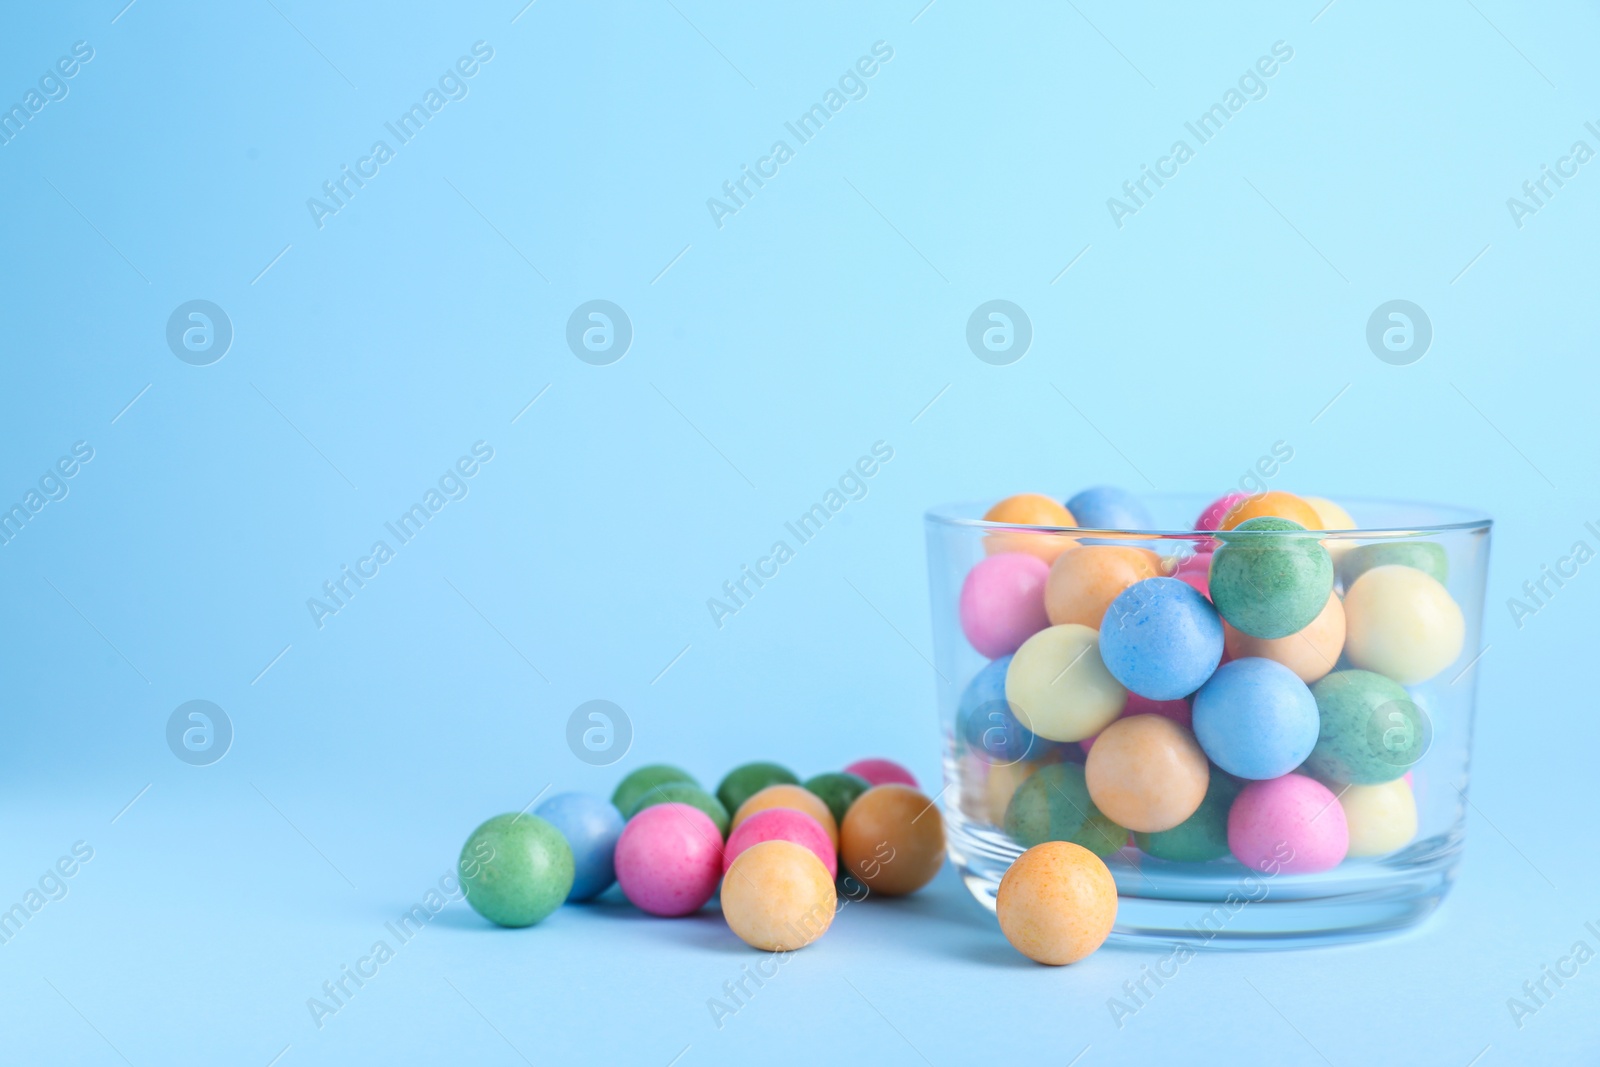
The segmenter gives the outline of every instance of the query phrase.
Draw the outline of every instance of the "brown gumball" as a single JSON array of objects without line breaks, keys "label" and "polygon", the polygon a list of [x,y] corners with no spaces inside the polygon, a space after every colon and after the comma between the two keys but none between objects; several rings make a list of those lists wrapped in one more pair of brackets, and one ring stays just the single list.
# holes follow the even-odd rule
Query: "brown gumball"
[{"label": "brown gumball", "polygon": [[915,892],[932,880],[944,863],[945,839],[941,814],[932,801],[916,790],[902,784],[884,784],[864,792],[849,808],[840,831],[840,850],[844,866],[872,892],[892,897]]}]

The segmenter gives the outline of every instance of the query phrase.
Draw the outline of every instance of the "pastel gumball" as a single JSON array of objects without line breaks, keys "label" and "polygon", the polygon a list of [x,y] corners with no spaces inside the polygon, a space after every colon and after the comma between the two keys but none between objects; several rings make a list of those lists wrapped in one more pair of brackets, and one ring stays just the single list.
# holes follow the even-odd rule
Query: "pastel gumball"
[{"label": "pastel gumball", "polygon": [[1246,657],[1221,666],[1193,698],[1193,730],[1200,745],[1212,762],[1237,778],[1260,780],[1277,778],[1302,765],[1317,743],[1320,725],[1318,705],[1309,688],[1287,667],[1269,659]]},{"label": "pastel gumball", "polygon": [[1204,799],[1194,814],[1172,829],[1153,833],[1134,833],[1134,840],[1137,847],[1148,855],[1171,862],[1201,863],[1229,856],[1227,821],[1232,804],[1244,783],[1213,766]]},{"label": "pastel gumball", "polygon": [[1120,715],[1128,693],[1106,668],[1099,651],[1100,635],[1090,627],[1074,624],[1053,626],[1028,639],[1013,657],[1006,676],[1005,696],[1021,725],[1038,736],[1053,741],[1077,741],[1096,734]]},{"label": "pastel gumball", "polygon": [[[1058,501],[1041,494],[1025,493],[1006,498],[993,506],[984,514],[984,521],[1015,526],[1035,526],[1070,528],[1078,525],[1072,513]],[[1064,534],[1053,532],[1036,533],[1016,530],[995,530],[986,535],[984,543],[986,553],[1023,552],[1037,557],[1047,563],[1077,544],[1076,539]]]},{"label": "pastel gumball", "polygon": [[1115,881],[1105,863],[1092,852],[1070,842],[1052,841],[1032,847],[1015,860],[1000,881],[996,899],[996,914],[1002,932],[1010,944],[1027,958],[1046,965],[1067,965],[1083,959],[1102,945],[1112,930],[1117,914],[1118,895]]},{"label": "pastel gumball", "polygon": [[1255,517],[1219,537],[1222,542],[1213,553],[1209,582],[1211,599],[1221,617],[1245,634],[1266,639],[1287,637],[1309,626],[1325,608],[1333,586],[1333,568],[1330,556],[1318,540],[1293,521],[1272,517]]},{"label": "pastel gumball", "polygon": [[1223,633],[1219,617],[1208,600],[1187,584],[1174,578],[1154,577],[1133,584],[1112,602],[1100,630],[1099,648],[1107,670],[1127,689],[1156,701],[1182,698],[1198,689],[1215,670],[1223,654]]},{"label": "pastel gumball", "polygon": [[1202,531],[1214,531],[1220,529],[1223,519],[1233,507],[1249,495],[1243,492],[1234,491],[1217,498],[1204,509],[1194,523],[1194,529]]},{"label": "pastel gumball", "polygon": [[750,796],[771,785],[778,784],[799,784],[799,779],[792,771],[780,764],[769,761],[755,761],[738,766],[727,773],[716,789],[716,797],[727,813],[735,812]]},{"label": "pastel gumball", "polygon": [[1404,777],[1390,782],[1369,786],[1349,785],[1338,794],[1339,802],[1345,813],[1349,835],[1349,857],[1379,856],[1395,851],[1408,844],[1416,837],[1418,818],[1415,800],[1411,787]]},{"label": "pastel gumball", "polygon": [[475,829],[462,848],[458,863],[461,885],[469,905],[487,920],[505,927],[525,927],[539,922],[555,911],[567,899],[574,880],[574,859],[570,846],[557,828],[539,816],[516,813],[494,816]]},{"label": "pastel gumball", "polygon": [[692,782],[670,781],[656,786],[643,794],[627,814],[630,818],[644,808],[658,804],[674,802],[688,804],[697,808],[709,816],[721,835],[725,837],[729,827],[729,814],[718,799]]},{"label": "pastel gumball", "polygon": [[1158,575],[1157,564],[1148,550],[1114,545],[1084,545],[1058,557],[1048,570],[1043,601],[1049,624],[1075,623],[1099,629],[1109,604],[1133,583]]},{"label": "pastel gumball", "polygon": [[1096,486],[1079,492],[1066,502],[1066,506],[1076,519],[1076,525],[1086,529],[1114,531],[1132,531],[1153,529],[1155,524],[1149,510],[1136,495],[1126,490],[1111,486]]},{"label": "pastel gumball", "polygon": [[772,808],[755,813],[744,821],[729,837],[724,849],[724,870],[731,866],[741,853],[753,845],[770,840],[786,840],[802,846],[812,851],[827,869],[830,879],[837,876],[837,849],[824,828],[810,815],[793,809]]},{"label": "pastel gumball", "polygon": [[814,818],[836,845],[838,840],[838,826],[827,804],[818,796],[800,785],[778,784],[763,789],[746,800],[732,817],[729,832],[736,831],[745,821],[759,812],[774,808],[788,808],[802,812]]},{"label": "pastel gumball", "polygon": [[1177,562],[1169,568],[1170,576],[1188,584],[1203,596],[1210,600],[1209,576],[1211,564],[1211,552],[1186,553],[1177,558]]},{"label": "pastel gumball", "polygon": [[[1311,506],[1318,516],[1318,524],[1316,528],[1323,531],[1337,531],[1354,530],[1358,528],[1356,521],[1341,505],[1325,498],[1308,496],[1303,498],[1306,503]],[[1337,568],[1342,558],[1356,543],[1351,539],[1331,538],[1323,541]]]},{"label": "pastel gumball", "polygon": [[694,785],[698,784],[692,775],[678,767],[667,764],[652,764],[638,768],[626,775],[616,787],[611,798],[613,803],[624,816],[630,815],[637,807],[640,799],[648,792],[660,785],[670,782],[686,782]]},{"label": "pastel gumball", "polygon": [[1306,762],[1305,770],[1325,782],[1336,784],[1374,785],[1400,778],[1425,755],[1433,737],[1430,717],[1409,693],[1391,678],[1369,671],[1354,669],[1333,672],[1310,688],[1320,715],[1318,740]]},{"label": "pastel gumball", "polygon": [[734,933],[753,948],[768,952],[788,952],[812,943],[828,929],[838,907],[834,879],[810,850],[786,840],[771,840],[753,844],[733,862],[723,883],[721,903],[723,916]]},{"label": "pastel gumball", "polygon": [[1386,563],[1365,572],[1350,585],[1344,598],[1347,625],[1346,654],[1352,665],[1385,675],[1404,685],[1414,685],[1436,676],[1458,658],[1464,645],[1465,623],[1461,609],[1435,578],[1410,566]]},{"label": "pastel gumball", "polygon": [[[1154,714],[1163,716],[1186,728],[1192,728],[1192,711],[1190,701],[1186,699],[1163,701],[1156,701],[1130,692],[1123,710],[1119,718],[1125,718],[1141,714]],[[1088,754],[1095,738],[1089,737],[1079,742],[1082,752]]]},{"label": "pastel gumball", "polygon": [[1251,519],[1262,517],[1271,517],[1290,521],[1307,530],[1320,529],[1321,519],[1316,510],[1302,498],[1284,491],[1272,490],[1248,496],[1231,507],[1223,518],[1219,530],[1224,531],[1231,530]]},{"label": "pastel gumball", "polygon": [[616,843],[625,825],[623,817],[613,804],[602,798],[585,793],[570,792],[553,795],[535,809],[535,813],[556,828],[567,841],[573,853],[575,873],[572,887],[566,899],[570,902],[580,902],[593,899],[615,883],[614,852]]},{"label": "pastel gumball", "polygon": [[1086,785],[1084,768],[1076,764],[1064,763],[1040,768],[1020,784],[1009,801],[1002,824],[1008,836],[1026,848],[1051,840],[1074,842],[1102,856],[1109,856],[1123,847],[1128,838],[1128,830],[1104,814],[1095,804]]},{"label": "pastel gumball", "polygon": [[1194,814],[1204,799],[1209,780],[1209,762],[1191,731],[1161,716],[1143,715],[1119,720],[1103,730],[1088,755],[1084,769],[1086,786],[1096,806],[1112,821],[1135,832],[1151,833],[1172,829]]},{"label": "pastel gumball", "polygon": [[1449,569],[1448,556],[1443,546],[1435,542],[1425,541],[1386,541],[1351,547],[1339,561],[1339,576],[1347,588],[1368,571],[1382,565],[1404,565],[1423,572],[1442,584],[1448,581]]},{"label": "pastel gumball", "polygon": [[998,764],[1014,763],[1030,756],[1040,756],[1056,743],[1042,740],[1021,724],[1005,697],[1005,681],[1012,656],[1005,656],[983,667],[963,692],[957,707],[957,730],[968,751],[987,762]]},{"label": "pastel gumball", "polygon": [[1234,801],[1228,815],[1228,843],[1233,856],[1247,868],[1273,873],[1308,874],[1329,870],[1345,859],[1350,841],[1345,814],[1334,793],[1316,780],[1294,772],[1277,779],[1247,783]]},{"label": "pastel gumball", "polygon": [[688,915],[700,909],[714,894],[722,874],[722,838],[710,816],[692,805],[673,802],[646,807],[629,820],[618,841],[614,858],[618,883],[630,903],[651,914],[668,917]]},{"label": "pastel gumball", "polygon": [[964,580],[959,598],[958,613],[962,629],[969,642],[984,657],[993,659],[1013,653],[1028,637],[1049,625],[1045,602],[1045,587],[1051,567],[1036,556],[1018,552],[1007,552],[988,556],[973,567]]},{"label": "pastel gumball", "polygon": [[1224,620],[1225,649],[1230,658],[1260,657],[1281,663],[1307,684],[1314,682],[1333,670],[1344,647],[1346,636],[1346,620],[1343,604],[1335,593],[1330,592],[1324,608],[1315,619],[1300,631],[1283,638],[1259,638],[1243,633]]},{"label": "pastel gumball", "polygon": [[895,783],[906,785],[914,789],[920,788],[915,778],[909,770],[895,761],[883,758],[864,758],[848,765],[843,769],[848,773],[855,774],[874,786]]},{"label": "pastel gumball", "polygon": [[1013,798],[1021,786],[1039,770],[1052,764],[1038,761],[1023,760],[1015,763],[991,765],[981,772],[983,788],[981,807],[976,809],[984,820],[997,827],[1004,827],[1007,810]]},{"label": "pastel gumball", "polygon": [[913,893],[932,880],[944,863],[945,837],[941,814],[933,801],[916,790],[900,783],[878,785],[861,796],[846,814],[839,841],[841,860],[850,873],[871,891],[888,897]]},{"label": "pastel gumball", "polygon": [[857,775],[846,772],[823,772],[806,780],[803,787],[824,801],[837,823],[841,822],[850,805],[872,786],[869,782]]}]

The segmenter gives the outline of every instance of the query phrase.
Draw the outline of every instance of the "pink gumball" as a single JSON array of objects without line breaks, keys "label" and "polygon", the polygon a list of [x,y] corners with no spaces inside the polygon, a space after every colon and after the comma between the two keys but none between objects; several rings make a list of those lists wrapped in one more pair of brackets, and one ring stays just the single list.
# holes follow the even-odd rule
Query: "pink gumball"
[{"label": "pink gumball", "polygon": [[1212,552],[1206,551],[1187,556],[1181,561],[1172,576],[1188,584],[1209,599],[1210,595],[1209,584],[1209,573],[1212,560]]},{"label": "pink gumball", "polygon": [[859,776],[873,786],[896,783],[909,786],[914,789],[920,789],[915,777],[902,766],[890,760],[878,758],[867,758],[855,762],[845,767],[843,771]]},{"label": "pink gumball", "polygon": [[1338,865],[1345,857],[1350,842],[1345,814],[1334,793],[1313,779],[1295,772],[1274,779],[1250,782],[1241,791],[1228,811],[1228,845],[1235,858],[1253,871],[1296,874],[1324,872]]},{"label": "pink gumball", "polygon": [[733,830],[724,848],[723,871],[724,875],[739,855],[753,845],[771,840],[785,840],[801,845],[815,854],[827,870],[830,878],[837,878],[837,852],[831,838],[816,819],[801,811],[785,808],[768,808],[749,816]]},{"label": "pink gumball", "polygon": [[1228,493],[1214,501],[1204,509],[1193,525],[1196,530],[1218,530],[1226,513],[1249,495],[1238,491]]},{"label": "pink gumball", "polygon": [[683,916],[699,910],[714,894],[722,872],[722,837],[712,818],[691,805],[674,802],[644,808],[628,822],[617,841],[614,857],[617,880],[628,900],[645,912],[661,916]]},{"label": "pink gumball", "polygon": [[964,634],[978,652],[990,660],[1014,653],[1027,638],[1049,626],[1044,593],[1050,566],[1035,556],[1020,552],[1004,552],[988,556],[973,567],[964,580],[959,599],[959,617]]}]

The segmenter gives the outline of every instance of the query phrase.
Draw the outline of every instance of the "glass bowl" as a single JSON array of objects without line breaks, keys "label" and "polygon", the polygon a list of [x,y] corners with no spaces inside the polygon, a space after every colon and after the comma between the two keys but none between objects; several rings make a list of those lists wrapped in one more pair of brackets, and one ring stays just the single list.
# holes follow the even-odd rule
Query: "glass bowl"
[{"label": "glass bowl", "polygon": [[[1113,821],[1097,826],[1093,805],[1058,788],[1052,802],[1089,809],[1082,826],[1046,838],[1077,840],[1103,855],[1116,881],[1121,901],[1112,939],[1152,939],[1241,947],[1271,947],[1369,937],[1415,924],[1440,904],[1452,883],[1462,849],[1473,713],[1491,520],[1475,510],[1426,503],[1346,498],[1339,501],[1362,529],[1309,531],[1328,553],[1341,613],[1350,585],[1376,565],[1422,570],[1442,585],[1461,613],[1461,644],[1447,665],[1423,678],[1402,678],[1406,700],[1374,712],[1366,734],[1379,755],[1393,748],[1396,777],[1403,771],[1417,812],[1413,835],[1361,832],[1361,847],[1329,869],[1305,874],[1271,862],[1242,863],[1230,852],[1194,863],[1156,857]],[[939,506],[925,515],[943,759],[949,855],[975,899],[992,911],[1000,879],[1024,847],[1006,832],[1006,814],[1023,783],[1051,763],[1085,764],[1083,743],[1037,736],[1017,724],[1034,721],[1003,697],[995,705],[997,679],[1009,671],[992,634],[979,639],[989,656],[979,653],[963,628],[960,605],[963,586],[974,565],[1000,552],[1020,552],[1046,559],[1096,545],[1147,550],[1158,574],[1176,576],[1205,593],[1211,553],[1223,545],[1283,538],[1311,539],[1307,533],[1266,531],[1221,534],[1193,531],[1195,519],[1213,500],[1197,495],[1158,494],[1141,497],[1157,529],[1125,530],[1011,525],[984,521],[985,504]],[[1388,624],[1372,624],[1371,581],[1363,592],[1361,645],[1339,641],[1336,661],[1323,664],[1329,675],[1377,665],[1396,675],[1383,635],[1402,635]],[[1312,756],[1295,771],[1321,781],[1357,830],[1371,822],[1356,809],[1367,795]],[[1136,696],[1125,714],[1155,711],[1188,725],[1193,696],[1154,708]],[[1084,777],[1069,766],[1052,772],[1051,782]],[[1319,700],[1319,741],[1330,732]],[[1318,693],[1302,662],[1295,672]],[[1448,647],[1425,670],[1452,653]],[[989,666],[988,689],[979,674]],[[1235,787],[1250,781],[1226,776]],[[1208,761],[1213,781],[1221,771]]]}]

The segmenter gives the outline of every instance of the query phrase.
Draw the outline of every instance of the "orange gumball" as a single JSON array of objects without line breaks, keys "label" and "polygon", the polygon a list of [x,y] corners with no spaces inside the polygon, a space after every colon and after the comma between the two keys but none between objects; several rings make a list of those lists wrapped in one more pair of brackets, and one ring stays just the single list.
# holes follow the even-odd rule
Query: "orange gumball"
[{"label": "orange gumball", "polygon": [[[1073,527],[1078,524],[1071,512],[1057,500],[1041,494],[1026,493],[1008,497],[991,507],[984,515],[984,521],[1016,525],[1060,527]],[[1048,533],[1031,534],[1014,531],[995,531],[985,537],[985,551],[989,554],[1004,552],[1025,552],[1049,563],[1078,543],[1074,538],[1062,534]]]},{"label": "orange gumball", "polygon": [[1051,566],[1045,589],[1045,606],[1051,625],[1074,623],[1098,629],[1109,604],[1128,587],[1143,579],[1159,576],[1161,572],[1155,554],[1146,549],[1106,545],[1083,545],[1073,551],[1061,554]]},{"label": "orange gumball", "polygon": [[1085,761],[1085,780],[1090,797],[1108,819],[1137,832],[1154,833],[1177,827],[1200,807],[1209,783],[1208,758],[1190,729],[1158,714],[1140,714],[1116,720],[1098,735]]},{"label": "orange gumball", "polygon": [[1077,962],[1097,950],[1111,933],[1117,915],[1118,895],[1115,881],[1105,863],[1091,851],[1069,841],[1050,841],[1032,847],[1018,857],[1000,881],[996,901],[996,914],[1004,936],[1020,953],[1039,963],[1058,966]]},{"label": "orange gumball", "polygon": [[1331,593],[1323,611],[1302,630],[1283,638],[1265,639],[1244,634],[1223,620],[1225,648],[1229,658],[1259,657],[1273,660],[1286,666],[1308,685],[1319,680],[1333,670],[1343,649],[1346,636],[1346,620],[1343,606],[1336,593]]},{"label": "orange gumball", "polygon": [[1322,519],[1315,507],[1297,495],[1283,491],[1272,490],[1249,496],[1235,504],[1225,515],[1219,527],[1222,531],[1231,530],[1249,519],[1266,516],[1275,517],[1292,521],[1309,530],[1321,529]]}]

